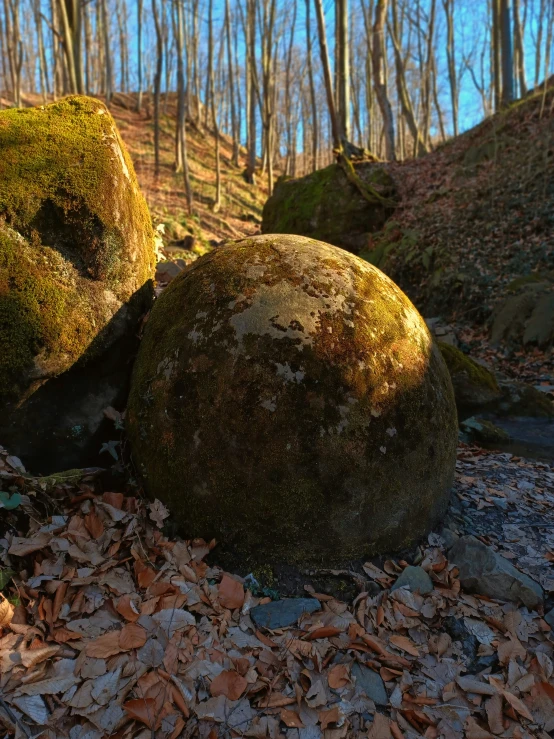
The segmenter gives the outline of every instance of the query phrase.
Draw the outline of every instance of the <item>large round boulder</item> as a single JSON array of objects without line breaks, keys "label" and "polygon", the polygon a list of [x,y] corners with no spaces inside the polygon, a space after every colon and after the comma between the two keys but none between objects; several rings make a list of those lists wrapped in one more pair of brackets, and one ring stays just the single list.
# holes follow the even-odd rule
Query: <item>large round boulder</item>
[{"label": "large round boulder", "polygon": [[225,245],[195,262],[178,276],[155,303],[136,361],[127,413],[127,427],[134,459],[150,494],[167,502],[185,537],[213,537],[250,560],[329,563],[409,545],[430,530],[446,510],[455,466],[457,419],[452,387],[446,366],[420,315],[399,288],[378,269],[343,250],[307,238],[283,235],[255,237]]},{"label": "large round boulder", "polygon": [[[59,465],[75,466],[87,459],[81,452],[88,447],[103,418],[103,409],[116,401],[125,380],[127,358],[117,343],[123,340],[127,351],[138,329],[138,321],[151,302],[154,255],[153,231],[147,205],[140,192],[131,161],[108,110],[100,101],[84,97],[70,97],[48,106],[0,111],[0,439],[38,472]],[[82,373],[96,361],[97,367],[85,377]],[[72,372],[66,382],[58,381]]]}]

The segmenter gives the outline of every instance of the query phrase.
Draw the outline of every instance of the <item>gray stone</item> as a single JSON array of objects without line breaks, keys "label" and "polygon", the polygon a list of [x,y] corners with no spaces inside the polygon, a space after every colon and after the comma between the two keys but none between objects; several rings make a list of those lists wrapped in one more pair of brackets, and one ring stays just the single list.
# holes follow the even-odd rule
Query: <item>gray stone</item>
[{"label": "gray stone", "polygon": [[300,618],[303,613],[311,613],[320,609],[320,604],[318,600],[310,598],[297,598],[295,599],[285,599],[264,604],[253,608],[250,612],[251,617],[257,626],[272,629],[284,628],[293,624]]},{"label": "gray stone", "polygon": [[419,592],[422,596],[433,591],[433,584],[427,572],[420,567],[414,566],[407,566],[393,585],[391,591],[395,590],[402,587],[408,586],[412,592]]},{"label": "gray stone", "polygon": [[158,263],[156,267],[156,280],[160,282],[171,282],[183,269],[180,265],[172,261],[164,261]]},{"label": "gray stone", "polygon": [[356,679],[356,686],[377,705],[384,706],[388,705],[388,698],[383,680],[378,673],[359,663],[355,663],[352,668],[351,673]]},{"label": "gray stone", "polygon": [[530,609],[536,608],[543,602],[543,591],[540,585],[525,574],[519,571],[504,557],[472,536],[464,536],[459,539],[450,550],[448,559],[459,567],[459,577],[462,587],[469,592],[473,592],[503,601],[521,602]]}]

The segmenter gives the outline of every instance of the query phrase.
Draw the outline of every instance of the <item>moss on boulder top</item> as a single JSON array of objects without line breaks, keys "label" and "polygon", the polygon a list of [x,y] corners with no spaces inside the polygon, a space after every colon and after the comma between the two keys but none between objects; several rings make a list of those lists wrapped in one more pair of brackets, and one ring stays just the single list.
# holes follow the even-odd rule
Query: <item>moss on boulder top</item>
[{"label": "moss on boulder top", "polygon": [[[370,203],[347,177],[342,168],[336,163],[301,178],[295,179],[283,177],[278,180],[271,196],[264,206],[261,233],[298,234],[321,240],[357,253],[367,248],[370,234],[380,230],[394,209],[389,199],[388,204],[380,202]],[[385,198],[389,198],[395,193],[394,181],[382,165],[370,163],[355,164],[355,173],[365,185],[369,185]]]},{"label": "moss on boulder top", "polygon": [[127,427],[133,455],[150,494],[167,502],[185,537],[213,537],[251,562],[343,562],[353,557],[406,547],[425,534],[446,510],[454,472],[457,436],[457,418],[451,382],[443,359],[420,315],[399,288],[375,267],[338,248],[299,236],[260,236],[228,244],[197,260],[174,280],[154,305],[135,365],[127,414]]},{"label": "moss on boulder top", "polygon": [[445,342],[437,342],[451,377],[459,414],[463,414],[466,410],[493,402],[501,397],[501,392],[497,380],[492,372],[465,354],[459,349]]},{"label": "moss on boulder top", "polygon": [[[85,97],[69,97],[53,104],[30,109],[13,109],[0,112],[0,399],[18,402],[39,384],[100,353],[125,331],[132,330],[138,316],[148,303],[151,295],[145,286],[153,276],[154,260],[153,231],[147,206],[139,190],[133,166],[108,111],[100,101]],[[128,301],[142,289],[145,297],[130,308]]]}]

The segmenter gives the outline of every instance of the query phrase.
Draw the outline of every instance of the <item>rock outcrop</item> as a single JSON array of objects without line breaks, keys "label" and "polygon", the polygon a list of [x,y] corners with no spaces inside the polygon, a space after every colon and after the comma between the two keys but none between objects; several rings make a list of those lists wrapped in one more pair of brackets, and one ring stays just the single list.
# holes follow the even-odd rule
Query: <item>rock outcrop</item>
[{"label": "rock outcrop", "polygon": [[147,206],[139,190],[133,167],[107,108],[99,101],[84,97],[70,97],[48,106],[0,111],[0,439],[36,473],[86,465],[97,442],[92,440],[102,423],[104,408],[119,401],[129,373],[128,356],[134,344],[140,317],[150,304],[154,263],[153,232]]},{"label": "rock outcrop", "polygon": [[368,202],[337,163],[298,179],[283,177],[277,181],[273,193],[264,206],[261,233],[297,234],[321,240],[356,253],[367,250],[370,234],[380,230],[394,209],[392,198],[395,192],[393,180],[381,164],[364,163],[355,165],[355,172],[364,184],[368,185],[382,196],[382,201]]},{"label": "rock outcrop", "polygon": [[496,307],[491,318],[491,340],[494,345],[507,344],[515,348],[531,345],[546,348],[554,345],[554,272],[539,273],[515,280],[508,288],[508,294]]},{"label": "rock outcrop", "polygon": [[133,456],[150,494],[167,502],[184,535],[213,538],[253,562],[337,562],[372,552],[394,550],[410,545],[437,523],[447,508],[455,464],[457,424],[452,387],[444,361],[420,315],[399,288],[376,268],[341,249],[298,236],[261,236],[230,243],[197,260],[170,284],[153,308],[135,366],[127,413],[127,427]]}]

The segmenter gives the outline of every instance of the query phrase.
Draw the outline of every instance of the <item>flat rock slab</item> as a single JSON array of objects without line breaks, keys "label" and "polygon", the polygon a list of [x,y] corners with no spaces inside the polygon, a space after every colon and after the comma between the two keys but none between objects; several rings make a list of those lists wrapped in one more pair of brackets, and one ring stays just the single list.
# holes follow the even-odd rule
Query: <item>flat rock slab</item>
[{"label": "flat rock slab", "polygon": [[432,581],[427,572],[420,567],[416,566],[408,566],[403,571],[390,590],[393,591],[402,587],[408,586],[412,592],[419,592],[422,596],[431,593],[434,589]]},{"label": "flat rock slab", "polygon": [[377,705],[384,706],[388,705],[388,698],[383,680],[378,673],[367,667],[356,662],[352,668],[351,673],[356,679],[356,686]]},{"label": "flat rock slab", "polygon": [[284,628],[293,624],[305,613],[313,613],[321,608],[319,601],[311,598],[299,598],[297,599],[286,599],[275,601],[254,607],[250,612],[251,617],[257,626],[272,629]]},{"label": "flat rock slab", "polygon": [[521,602],[530,609],[537,608],[543,601],[543,592],[542,587],[528,576],[518,570],[503,556],[472,536],[462,536],[449,551],[449,560],[458,566],[461,585],[465,590],[503,601]]}]

